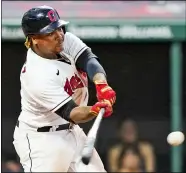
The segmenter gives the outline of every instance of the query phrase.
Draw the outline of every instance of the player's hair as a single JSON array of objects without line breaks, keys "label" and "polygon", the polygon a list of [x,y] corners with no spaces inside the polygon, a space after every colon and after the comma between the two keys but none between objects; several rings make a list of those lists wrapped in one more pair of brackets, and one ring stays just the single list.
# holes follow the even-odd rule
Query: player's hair
[{"label": "player's hair", "polygon": [[27,35],[26,40],[24,44],[25,45],[27,49],[29,49],[31,45],[31,40]]}]

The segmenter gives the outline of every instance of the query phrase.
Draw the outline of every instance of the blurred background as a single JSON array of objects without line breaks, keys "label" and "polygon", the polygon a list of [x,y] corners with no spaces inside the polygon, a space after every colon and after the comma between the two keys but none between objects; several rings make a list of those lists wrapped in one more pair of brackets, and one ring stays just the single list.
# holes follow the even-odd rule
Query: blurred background
[{"label": "blurred background", "polygon": [[[26,57],[26,47],[24,47],[24,37],[21,28],[21,19],[24,12],[33,7],[40,5],[47,5],[56,8],[62,19],[69,21],[70,23],[67,28],[68,31],[73,33],[82,39],[93,51],[100,59],[107,73],[109,83],[115,90],[117,94],[117,100],[114,106],[114,112],[112,117],[103,120],[99,133],[96,147],[108,172],[141,172],[166,171],[179,172],[186,171],[186,154],[185,143],[177,147],[172,147],[168,145],[166,139],[168,134],[172,131],[181,131],[186,132],[186,32],[186,5],[184,1],[72,1],[2,1],[2,67],[2,133],[1,137],[2,141],[2,171],[11,172],[18,172],[22,171],[20,164],[12,143],[14,127],[20,112],[20,87],[19,74]],[[89,87],[90,91],[90,97],[89,104],[95,103],[96,99],[94,86],[90,83]],[[93,122],[81,125],[87,133]]]}]

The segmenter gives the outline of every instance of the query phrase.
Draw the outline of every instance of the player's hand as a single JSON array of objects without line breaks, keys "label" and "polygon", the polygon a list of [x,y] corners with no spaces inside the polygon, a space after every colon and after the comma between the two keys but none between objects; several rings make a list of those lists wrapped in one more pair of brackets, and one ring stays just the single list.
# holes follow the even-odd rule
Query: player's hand
[{"label": "player's hand", "polygon": [[101,108],[105,108],[104,118],[105,117],[109,117],[113,112],[112,106],[110,102],[107,100],[99,102],[98,102],[94,105],[92,106],[90,112],[96,116],[98,115]]},{"label": "player's hand", "polygon": [[113,105],[115,103],[116,99],[116,92],[105,82],[95,82],[96,89],[97,93],[97,97],[98,101],[106,100],[111,101],[109,102]]}]

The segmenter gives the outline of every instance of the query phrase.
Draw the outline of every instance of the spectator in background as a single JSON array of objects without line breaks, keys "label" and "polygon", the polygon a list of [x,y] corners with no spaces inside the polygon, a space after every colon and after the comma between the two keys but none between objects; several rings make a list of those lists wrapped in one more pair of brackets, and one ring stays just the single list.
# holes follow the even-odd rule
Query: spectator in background
[{"label": "spectator in background", "polygon": [[143,162],[143,159],[140,153],[138,146],[134,144],[133,144],[123,147],[121,152],[119,156],[118,169],[117,173],[118,172],[144,172],[143,165],[142,166]]},{"label": "spectator in background", "polygon": [[[155,170],[155,156],[152,145],[150,143],[143,141],[138,138],[138,132],[136,124],[133,120],[128,119],[128,120],[123,121],[120,128],[120,142],[113,146],[108,150],[108,159],[107,157],[109,170],[111,172],[115,172],[119,170],[118,163],[121,161],[119,157],[122,150],[125,150],[125,147],[134,146],[134,145],[139,149],[140,159],[141,157],[140,161],[141,169],[145,172],[154,172]],[[129,157],[127,156],[128,157],[124,157],[124,160]]]},{"label": "spectator in background", "polygon": [[18,161],[17,155],[15,154],[11,154],[7,152],[3,151],[2,156],[2,158],[1,165],[2,163],[1,172],[10,172],[8,173],[13,172],[23,172],[22,166],[21,165]]},{"label": "spectator in background", "polygon": [[2,172],[10,172],[8,173],[13,172],[23,172],[21,165],[17,162],[13,160],[8,160],[10,161],[5,161],[3,164],[2,168]]}]

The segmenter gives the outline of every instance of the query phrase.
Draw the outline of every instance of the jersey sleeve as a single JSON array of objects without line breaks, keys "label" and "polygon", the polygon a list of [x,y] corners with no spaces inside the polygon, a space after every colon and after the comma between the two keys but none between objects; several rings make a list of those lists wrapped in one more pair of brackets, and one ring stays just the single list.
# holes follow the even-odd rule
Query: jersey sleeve
[{"label": "jersey sleeve", "polygon": [[52,77],[48,77],[36,80],[39,82],[35,82],[31,88],[32,97],[33,97],[39,106],[44,107],[47,111],[51,111],[54,112],[57,110],[72,99],[72,98],[64,89],[64,88],[61,83],[62,80],[56,79],[56,76],[50,76]]},{"label": "jersey sleeve", "polygon": [[65,33],[64,48],[64,52],[68,54],[72,57],[73,57],[75,62],[76,62],[76,61],[83,51],[87,49],[88,48],[89,48],[82,40],[73,34],[69,32],[67,32]]}]

